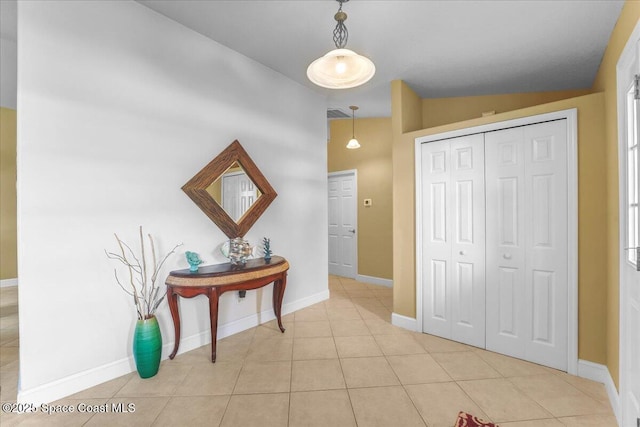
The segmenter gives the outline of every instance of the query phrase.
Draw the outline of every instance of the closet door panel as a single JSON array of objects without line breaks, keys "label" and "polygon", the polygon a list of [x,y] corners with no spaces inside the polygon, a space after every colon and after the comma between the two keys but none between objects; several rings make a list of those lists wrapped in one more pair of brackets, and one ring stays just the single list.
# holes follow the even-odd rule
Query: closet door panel
[{"label": "closet door panel", "polygon": [[423,330],[429,333],[566,371],[567,367],[568,308],[567,139],[567,120],[547,122],[422,144],[422,247]]},{"label": "closet door panel", "polygon": [[516,305],[518,274],[518,269],[502,267],[498,268],[497,279],[499,308],[498,313],[497,325],[499,334],[517,338],[518,333],[516,313],[514,309]]},{"label": "closet door panel", "polygon": [[487,305],[486,326],[486,349],[521,358],[525,357],[525,334],[526,320],[524,299],[525,251],[524,239],[525,233],[524,217],[525,191],[524,177],[525,161],[523,145],[524,133],[522,127],[500,131],[487,133],[485,137],[486,191],[486,292]]},{"label": "closet door panel", "polygon": [[450,210],[449,204],[450,180],[450,145],[448,141],[439,141],[422,145],[422,199],[423,225],[422,229],[423,255],[422,263],[423,279],[423,330],[428,333],[451,339],[450,300],[450,291],[451,247],[449,216]]},{"label": "closet door panel", "polygon": [[485,208],[484,181],[484,135],[478,134],[451,139],[451,181],[452,191],[450,195],[452,208],[452,233],[451,258],[452,302],[451,311],[452,327],[451,338],[457,341],[484,348],[485,344]]},{"label": "closet door panel", "polygon": [[567,225],[566,121],[561,120],[488,133],[485,137],[487,197],[487,349],[563,370],[567,369]]},{"label": "closet door panel", "polygon": [[485,322],[484,252],[484,135],[473,135],[429,143],[422,146],[422,159],[423,265],[423,328],[425,332],[484,348]]},{"label": "closet door panel", "polygon": [[448,299],[448,268],[449,264],[448,260],[431,258],[430,288],[431,292],[431,317],[435,324],[433,330],[434,333],[443,336],[449,336],[448,323],[448,309],[447,305]]},{"label": "closet door panel", "polygon": [[567,331],[568,271],[567,224],[566,121],[561,120],[524,127],[526,172],[526,190],[529,195],[525,212],[526,232],[526,258],[527,262],[525,287],[526,311],[531,323],[526,345],[526,356],[528,360],[563,370],[567,370]]}]

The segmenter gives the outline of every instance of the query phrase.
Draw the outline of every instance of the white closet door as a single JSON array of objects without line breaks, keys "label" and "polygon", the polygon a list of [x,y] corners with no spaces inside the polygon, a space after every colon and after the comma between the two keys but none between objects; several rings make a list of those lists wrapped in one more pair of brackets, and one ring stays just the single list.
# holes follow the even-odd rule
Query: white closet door
[{"label": "white closet door", "polygon": [[423,252],[424,330],[429,333],[484,348],[485,334],[484,243],[484,158],[483,135],[472,135],[448,140],[429,143],[422,146],[423,193],[422,198],[424,222],[423,233]]},{"label": "white closet door", "polygon": [[527,360],[567,371],[568,302],[567,189],[567,140],[566,121],[562,120],[525,127],[526,192],[529,205],[525,212],[526,236],[526,280],[525,285],[526,313],[531,322],[526,349]]},{"label": "white closet door", "polygon": [[451,246],[449,218],[448,195],[450,191],[451,176],[450,171],[450,142],[446,140],[433,142],[422,145],[422,175],[423,249],[423,318],[423,328],[425,332],[447,338],[451,338],[450,297],[449,273],[451,261]]},{"label": "white closet door", "polygon": [[532,361],[563,370],[567,370],[567,252],[567,223],[566,120],[555,121],[489,133],[485,137],[487,210],[486,214],[487,232],[487,349]]},{"label": "white closet door", "polygon": [[484,348],[485,344],[485,227],[484,160],[484,135],[478,134],[451,140],[451,189],[450,193],[452,242],[451,249],[451,270],[452,296],[451,301],[452,339],[472,345]]},{"label": "white closet door", "polygon": [[525,247],[524,212],[525,208],[524,185],[524,164],[523,127],[487,133],[485,137],[486,189],[486,279],[487,325],[486,348],[499,353],[521,358],[525,357],[524,347],[526,320],[524,305]]}]

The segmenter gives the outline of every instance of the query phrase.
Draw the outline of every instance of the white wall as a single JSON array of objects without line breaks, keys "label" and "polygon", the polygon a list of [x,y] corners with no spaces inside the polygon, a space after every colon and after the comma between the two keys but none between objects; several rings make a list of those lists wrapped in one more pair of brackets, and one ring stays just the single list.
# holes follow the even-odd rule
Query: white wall
[{"label": "white wall", "polygon": [[[226,238],[179,188],[232,141],[238,138],[279,195],[246,237],[256,243],[264,236],[271,236],[274,252],[289,259],[291,266],[284,304],[290,310],[327,297],[326,176],[326,131],[324,99],[281,75],[132,1],[45,2],[19,2],[18,19],[18,183],[20,351],[20,401],[49,401],[133,370],[130,347],[135,318],[132,302],[113,281],[113,263],[106,259],[103,249],[116,250],[113,233],[134,244],[139,224],[155,236],[161,252],[182,241],[181,255],[171,258],[163,278],[169,270],[188,267],[183,255],[184,250],[198,251],[208,263],[224,262],[215,249]],[[254,322],[256,310],[269,312],[271,288],[250,293],[240,304],[234,294],[225,294],[221,301],[220,326],[227,334]],[[208,343],[208,307],[205,297],[181,301],[183,350]],[[174,341],[170,315],[165,302],[158,313],[167,355]]]},{"label": "white wall", "polygon": [[16,36],[17,4],[15,0],[2,0],[0,3],[0,107],[16,110],[16,91],[17,53]]},{"label": "white wall", "polygon": [[0,107],[16,110],[16,65],[17,49],[16,42],[10,39],[0,38]]}]

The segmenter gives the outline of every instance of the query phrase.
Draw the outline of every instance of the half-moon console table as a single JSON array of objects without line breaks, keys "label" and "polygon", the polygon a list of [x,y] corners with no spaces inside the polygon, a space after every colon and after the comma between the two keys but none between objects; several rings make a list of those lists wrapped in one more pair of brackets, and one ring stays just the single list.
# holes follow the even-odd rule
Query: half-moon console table
[{"label": "half-moon console table", "polygon": [[192,272],[188,269],[172,271],[166,280],[168,302],[173,320],[175,333],[175,343],[173,351],[168,358],[173,359],[177,353],[180,340],[180,320],[177,296],[191,298],[200,295],[207,295],[209,301],[212,347],[211,360],[215,363],[216,355],[218,312],[218,303],[220,295],[228,291],[243,291],[257,289],[273,282],[273,308],[281,332],[285,331],[281,321],[281,309],[289,264],[283,257],[273,256],[269,264],[262,259],[249,259],[245,265],[234,265],[227,263],[200,267],[197,272]]}]

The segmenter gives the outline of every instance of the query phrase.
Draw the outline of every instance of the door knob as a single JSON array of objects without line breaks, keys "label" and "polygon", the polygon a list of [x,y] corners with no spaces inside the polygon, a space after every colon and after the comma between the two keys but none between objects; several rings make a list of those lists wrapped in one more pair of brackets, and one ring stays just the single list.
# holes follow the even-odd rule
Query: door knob
[{"label": "door knob", "polygon": [[355,234],[356,230],[354,229],[350,229],[352,230],[347,230],[350,232]]},{"label": "door knob", "polygon": [[513,257],[509,254],[503,254],[503,258],[508,260],[512,258]]},{"label": "door knob", "polygon": [[465,252],[464,251],[460,251],[459,254],[461,255],[465,255]]}]

